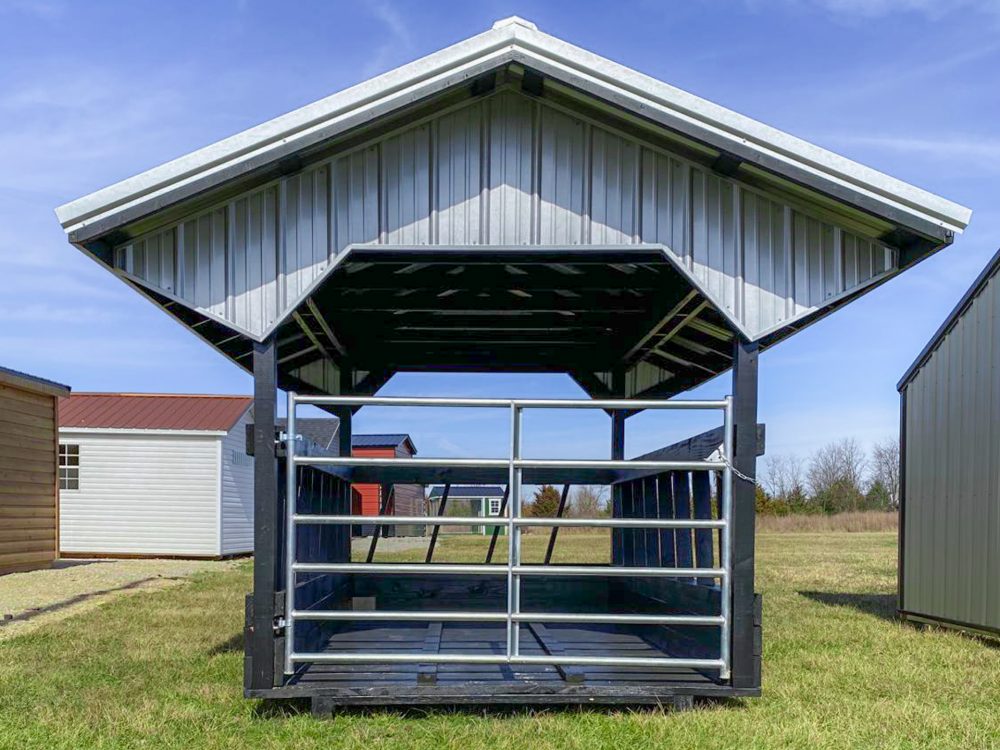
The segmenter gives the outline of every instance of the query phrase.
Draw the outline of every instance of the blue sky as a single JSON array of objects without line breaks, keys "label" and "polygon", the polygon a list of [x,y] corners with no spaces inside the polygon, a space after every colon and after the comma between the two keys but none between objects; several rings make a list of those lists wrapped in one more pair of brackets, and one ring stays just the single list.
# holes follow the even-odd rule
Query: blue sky
[{"label": "blue sky", "polygon": [[[638,2],[297,2],[62,2],[58,0],[0,0],[0,363],[67,383],[78,390],[250,392],[250,378],[66,243],[52,210],[56,206],[483,30],[501,16],[522,15],[545,31],[973,208],[973,225],[951,248],[765,354],[761,365],[761,418],[768,423],[769,452],[808,454],[830,439],[852,436],[867,444],[895,433],[898,417],[896,381],[1000,243],[1000,0],[692,0],[682,3]],[[504,451],[505,419],[468,415],[449,422],[443,414],[370,412],[358,420],[361,431],[410,430],[426,456]],[[572,396],[581,394],[566,377],[489,376],[397,376],[384,391],[394,394]],[[605,454],[608,421],[601,415],[546,415],[528,421],[528,448],[539,455]],[[706,422],[644,415],[630,421],[630,454],[685,436]],[[728,375],[698,390],[700,397],[727,393]]]}]

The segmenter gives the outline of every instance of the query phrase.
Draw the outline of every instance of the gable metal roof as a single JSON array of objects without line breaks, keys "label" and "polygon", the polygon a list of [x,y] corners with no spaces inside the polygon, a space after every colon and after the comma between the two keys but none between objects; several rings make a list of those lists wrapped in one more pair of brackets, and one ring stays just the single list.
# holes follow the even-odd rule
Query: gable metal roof
[{"label": "gable metal roof", "polygon": [[408,445],[410,455],[416,455],[417,451],[414,443],[408,434],[354,434],[352,437],[352,448],[396,448],[402,445]]},{"label": "gable metal roof", "polygon": [[248,396],[124,393],[77,393],[59,400],[59,429],[113,429],[203,431],[228,432],[252,406],[254,400]]},{"label": "gable metal roof", "polygon": [[507,65],[515,63],[569,87],[710,148],[763,175],[775,175],[912,230],[947,242],[967,225],[972,211],[959,205],[543,33],[532,24],[516,17],[497,22],[491,30],[180,158],[61,206],[55,213],[73,242],[82,243],[107,233],[131,221],[282,159],[403,107]]},{"label": "gable metal roof", "polygon": [[931,338],[897,384],[897,390],[901,392],[913,379],[922,366],[926,363],[942,341],[958,321],[965,313],[987,284],[1000,270],[1000,248],[998,250]]},{"label": "gable metal roof", "polygon": [[70,392],[70,387],[53,381],[16,370],[0,366],[0,384],[27,391],[53,396],[67,396]]}]

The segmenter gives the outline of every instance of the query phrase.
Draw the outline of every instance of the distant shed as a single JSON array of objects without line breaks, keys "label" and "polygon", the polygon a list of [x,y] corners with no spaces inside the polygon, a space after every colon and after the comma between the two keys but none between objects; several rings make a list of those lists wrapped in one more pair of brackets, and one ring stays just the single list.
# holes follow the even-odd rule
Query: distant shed
[{"label": "distant shed", "polygon": [[[426,515],[423,484],[399,484],[381,485],[377,483],[357,483],[352,485],[352,513],[359,516],[379,516],[384,498],[388,501],[384,510],[386,515],[419,516]],[[411,458],[417,454],[416,446],[410,435],[403,433],[384,434],[351,434],[351,455],[366,458]],[[338,418],[324,417],[301,417],[296,420],[296,433],[321,450],[337,456],[340,450],[338,440],[340,422]],[[381,528],[380,534],[386,536],[421,536],[426,532],[423,524],[400,524]],[[355,527],[355,535],[369,536],[374,532],[374,525],[363,524]],[[286,420],[280,418],[275,422],[280,431],[285,429]]]},{"label": "distant shed", "polygon": [[159,557],[219,558],[253,551],[253,459],[246,452],[246,425],[250,420],[252,398],[241,396],[168,394],[78,393],[62,400],[59,421],[60,452],[75,456],[74,476],[62,492],[60,545],[65,556]]},{"label": "distant shed", "polygon": [[70,389],[66,386],[0,366],[0,574],[48,567],[58,556],[59,467],[71,458],[59,456],[56,425],[58,418],[58,398],[69,394]]},{"label": "distant shed", "polygon": [[928,621],[1000,635],[1000,337],[1000,255],[999,251],[959,302],[898,384],[901,400],[901,513],[899,555],[899,611],[907,619]]}]

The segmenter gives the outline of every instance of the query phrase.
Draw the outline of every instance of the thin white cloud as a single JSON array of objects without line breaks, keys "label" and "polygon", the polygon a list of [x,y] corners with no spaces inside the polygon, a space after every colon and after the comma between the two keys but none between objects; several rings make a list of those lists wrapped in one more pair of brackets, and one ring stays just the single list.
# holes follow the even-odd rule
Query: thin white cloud
[{"label": "thin white cloud", "polygon": [[381,26],[385,40],[376,47],[371,59],[364,69],[362,77],[366,78],[384,72],[394,64],[401,62],[402,57],[411,51],[413,47],[413,41],[409,25],[404,19],[396,7],[389,2],[385,1],[372,4],[369,9]]},{"label": "thin white cloud", "polygon": [[[1000,1],[996,0],[783,0],[785,5],[809,8],[817,8],[840,17],[859,19],[871,19],[900,14],[913,14],[922,16],[931,20],[938,20],[957,12],[976,12],[992,15],[1000,15]],[[773,6],[772,2],[765,3],[760,0],[747,0],[747,4],[756,9]]]},{"label": "thin white cloud", "polygon": [[0,0],[0,13],[16,13],[30,16],[45,20],[52,20],[62,17],[66,9],[65,3],[54,0]]},{"label": "thin white cloud", "polygon": [[104,323],[120,318],[113,310],[106,307],[102,307],[39,303],[22,305],[4,304],[0,306],[0,318],[6,322],[35,322],[81,324]]},{"label": "thin white cloud", "polygon": [[[927,157],[949,159],[953,158],[972,159],[1000,160],[1000,139],[980,136],[975,134],[955,135],[932,138],[926,138],[904,135],[849,135],[841,134],[830,136],[829,140],[844,144],[856,145]],[[999,168],[1000,164],[993,164],[994,168]]]}]

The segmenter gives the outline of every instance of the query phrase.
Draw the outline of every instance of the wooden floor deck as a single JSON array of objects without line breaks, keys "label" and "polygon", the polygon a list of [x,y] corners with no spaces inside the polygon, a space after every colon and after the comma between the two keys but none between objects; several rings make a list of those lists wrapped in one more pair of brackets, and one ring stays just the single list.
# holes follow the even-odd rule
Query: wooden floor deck
[{"label": "wooden floor deck", "polygon": [[[574,666],[486,664],[359,664],[311,664],[303,667],[286,683],[290,687],[366,688],[384,686],[411,686],[431,683],[444,687],[465,685],[469,683],[510,684],[580,683],[592,686],[718,685],[717,672],[671,667]],[[428,626],[420,623],[370,623],[344,628],[330,637],[324,651],[334,653],[367,652],[393,653],[504,654],[506,647],[506,629],[501,623],[446,623]],[[543,628],[522,625],[520,629],[521,654],[541,657],[551,652],[579,656],[660,657],[689,655],[666,653],[645,639],[634,626],[547,624]]]}]

